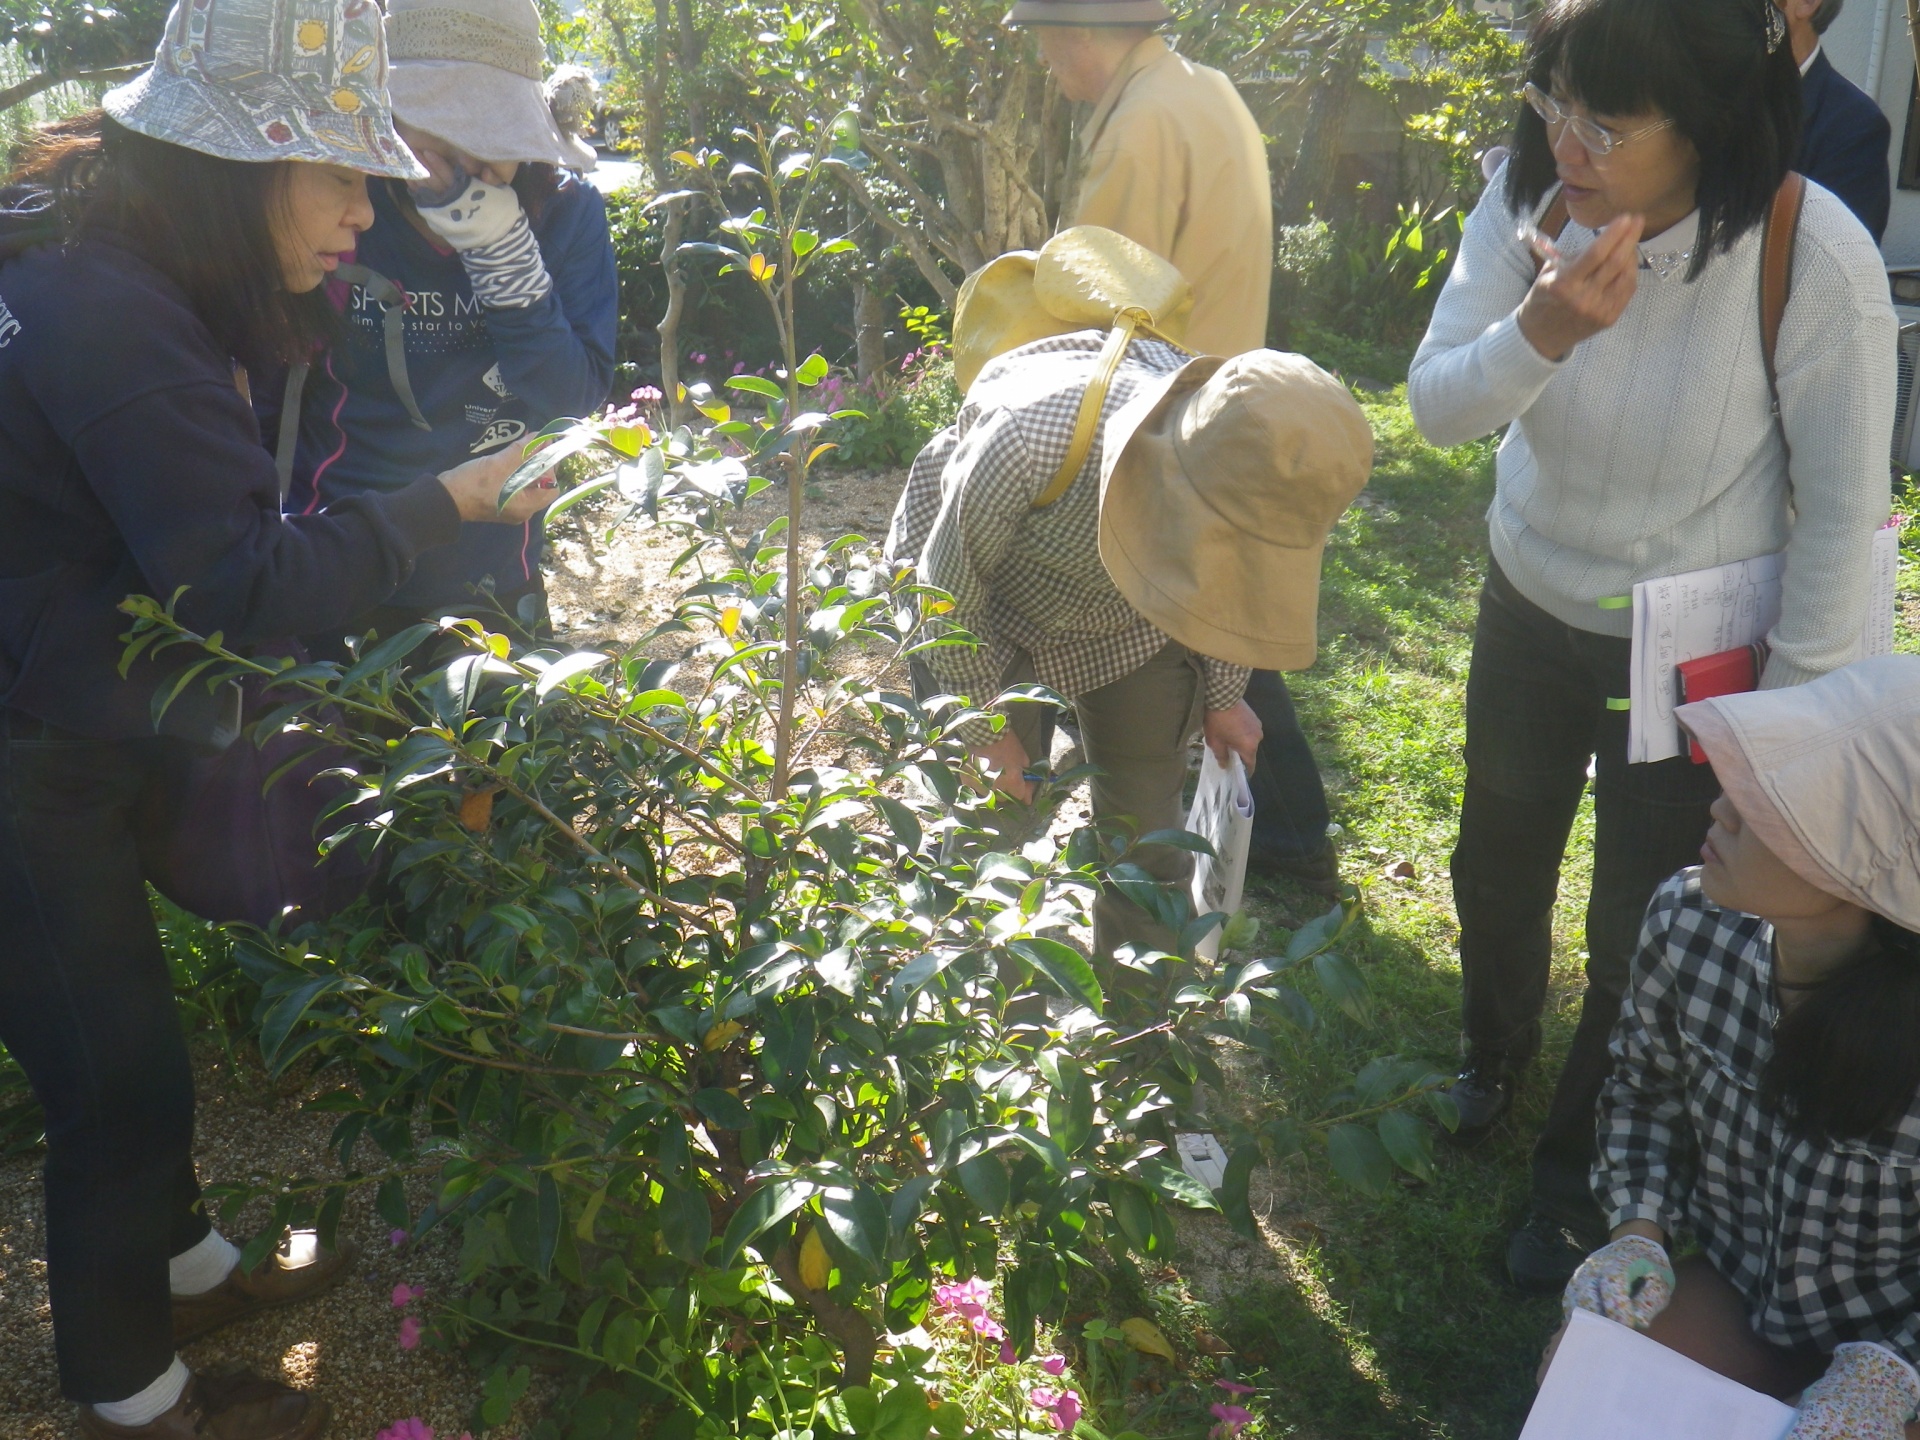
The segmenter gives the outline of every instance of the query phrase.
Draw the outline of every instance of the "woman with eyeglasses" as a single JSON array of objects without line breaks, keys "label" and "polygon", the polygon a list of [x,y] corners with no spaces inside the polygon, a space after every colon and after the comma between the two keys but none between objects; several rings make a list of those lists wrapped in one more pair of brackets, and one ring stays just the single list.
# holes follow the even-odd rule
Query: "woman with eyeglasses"
[{"label": "woman with eyeglasses", "polygon": [[1771,0],[1550,0],[1533,31],[1512,153],[1468,221],[1460,253],[1408,377],[1413,415],[1428,439],[1451,446],[1505,429],[1489,521],[1491,552],[1468,675],[1465,798],[1452,868],[1463,979],[1464,1066],[1452,1090],[1463,1145],[1483,1139],[1506,1112],[1540,1041],[1561,860],[1590,773],[1596,810],[1593,879],[1586,915],[1587,993],[1534,1156],[1530,1214],[1508,1243],[1508,1272],[1522,1289],[1555,1292],[1606,1233],[1590,1185],[1596,1103],[1640,921],[1656,885],[1696,857],[1718,789],[1711,767],[1681,759],[1627,763],[1631,596],[1635,582],[1785,551],[1784,591],[1761,686],[1795,686],[1854,658],[1866,615],[1871,534],[1887,517],[1897,333],[1878,250],[1844,203],[1808,182],[1793,231],[1790,285],[1768,371],[1760,273],[1763,232],[1798,147],[1799,77]]}]

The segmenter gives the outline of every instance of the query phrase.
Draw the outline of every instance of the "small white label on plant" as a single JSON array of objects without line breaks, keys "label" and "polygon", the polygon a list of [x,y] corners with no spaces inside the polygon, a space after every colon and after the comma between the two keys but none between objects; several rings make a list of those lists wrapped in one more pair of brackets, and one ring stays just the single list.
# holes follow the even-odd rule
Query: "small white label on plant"
[{"label": "small white label on plant", "polygon": [[1217,1137],[1208,1133],[1178,1133],[1176,1137],[1176,1148],[1186,1173],[1216,1193],[1223,1185],[1228,1156]]}]

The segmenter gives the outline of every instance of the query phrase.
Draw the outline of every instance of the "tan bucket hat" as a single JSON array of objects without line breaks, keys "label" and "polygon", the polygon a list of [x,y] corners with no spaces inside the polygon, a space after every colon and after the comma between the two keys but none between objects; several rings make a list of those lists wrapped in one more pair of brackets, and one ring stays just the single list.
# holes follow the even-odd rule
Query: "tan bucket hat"
[{"label": "tan bucket hat", "polygon": [[402,179],[425,179],[427,172],[392,130],[387,89],[388,68],[380,12],[373,0],[176,0],[149,69],[103,95],[104,112],[131,131],[216,157],[245,162],[302,161],[337,164],[370,174]]},{"label": "tan bucket hat", "polygon": [[1714,697],[1677,708],[1678,721],[1698,740],[1741,818],[1782,862],[1819,889],[1875,912],[1908,929],[1920,930],[1920,656],[1899,654],[1861,660],[1800,686]]},{"label": "tan bucket hat", "polygon": [[1227,360],[1202,356],[1137,396],[1105,423],[1098,536],[1101,557],[1117,588],[1142,616],[1196,653],[1257,669],[1295,670],[1313,663],[1322,554],[1329,531],[1366,483],[1374,451],[1366,417],[1342,383],[1302,356],[1258,349]]},{"label": "tan bucket hat", "polygon": [[1170,22],[1174,17],[1162,0],[1018,0],[1002,23],[1009,27],[1037,25],[1094,26],[1112,25],[1156,26]]},{"label": "tan bucket hat", "polygon": [[1014,251],[996,258],[967,278],[956,301],[953,351],[956,382],[964,394],[989,360],[1032,341],[1091,328],[1107,329],[1123,309],[1139,309],[1150,318],[1141,332],[1182,343],[1193,308],[1192,287],[1173,265],[1128,237],[1103,227],[1078,226],[1057,233],[1038,251]]},{"label": "tan bucket hat", "polygon": [[391,0],[386,24],[392,67],[388,82],[394,113],[405,123],[451,143],[480,160],[494,162],[542,162],[581,171],[594,169],[598,158],[590,145],[556,119],[554,94],[542,85],[547,57],[535,0]]}]

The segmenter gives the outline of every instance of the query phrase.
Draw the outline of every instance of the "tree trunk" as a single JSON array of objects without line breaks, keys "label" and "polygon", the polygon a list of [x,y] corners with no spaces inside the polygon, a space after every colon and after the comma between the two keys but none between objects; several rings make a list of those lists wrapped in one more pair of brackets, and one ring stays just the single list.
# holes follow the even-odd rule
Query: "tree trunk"
[{"label": "tree trunk", "polygon": [[1303,223],[1312,212],[1326,212],[1332,194],[1349,102],[1364,53],[1363,41],[1351,40],[1338,43],[1322,75],[1310,94],[1300,148],[1275,201],[1275,221],[1283,226]]},{"label": "tree trunk", "polygon": [[887,365],[886,341],[887,309],[883,295],[863,277],[854,284],[854,321],[857,376],[862,385],[874,385],[878,377],[884,376]]},{"label": "tree trunk", "polygon": [[686,282],[681,272],[677,254],[683,234],[688,201],[682,197],[668,202],[661,261],[669,296],[667,308],[659,323],[661,388],[670,424],[676,428],[687,421],[688,407],[680,392],[678,331],[685,305]]}]

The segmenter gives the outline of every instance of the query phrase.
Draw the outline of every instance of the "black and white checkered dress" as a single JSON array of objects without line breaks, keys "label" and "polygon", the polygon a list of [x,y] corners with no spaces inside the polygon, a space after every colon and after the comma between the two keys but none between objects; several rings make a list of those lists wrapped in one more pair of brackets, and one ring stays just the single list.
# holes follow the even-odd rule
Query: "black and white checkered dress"
[{"label": "black and white checkered dress", "polygon": [[1875,1341],[1920,1364],[1920,1100],[1894,1127],[1857,1141],[1815,1143],[1797,1138],[1760,1100],[1759,1085],[1779,1011],[1773,992],[1773,930],[1764,919],[1715,907],[1701,892],[1697,868],[1667,880],[1650,904],[1629,992],[1611,1042],[1615,1069],[1601,1096],[1594,1189],[1612,1224],[1649,1219],[1672,1235],[1694,1235],[1718,1272],[1744,1293],[1755,1333],[1773,1344],[1831,1349],[1845,1341]]}]

